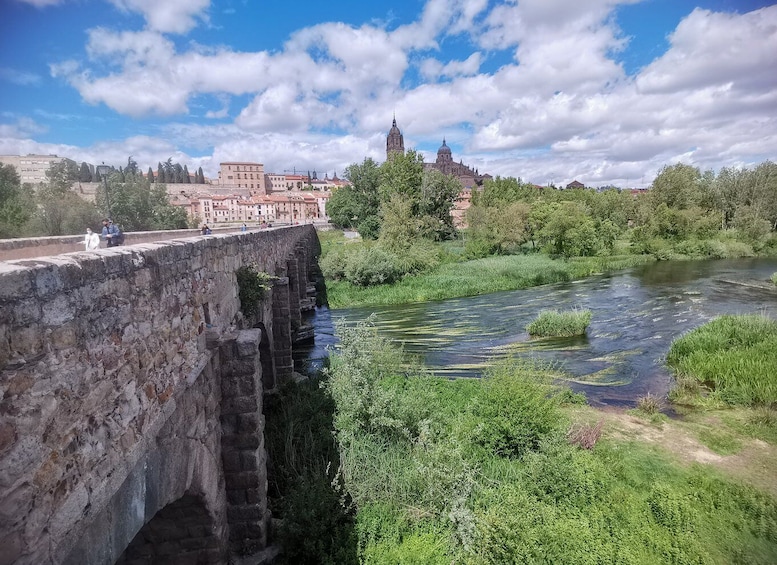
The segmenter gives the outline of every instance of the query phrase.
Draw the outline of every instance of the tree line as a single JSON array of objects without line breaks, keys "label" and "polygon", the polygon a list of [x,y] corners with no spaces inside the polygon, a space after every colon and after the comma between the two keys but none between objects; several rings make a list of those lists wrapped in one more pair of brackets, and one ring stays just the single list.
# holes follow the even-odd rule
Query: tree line
[{"label": "tree line", "polygon": [[39,185],[21,184],[19,175],[12,165],[0,165],[0,238],[65,235],[83,233],[88,226],[99,231],[102,218],[110,218],[125,231],[140,231],[189,228],[190,221],[184,209],[170,204],[165,184],[152,181],[141,173],[136,161],[129,157],[127,165],[104,175],[94,202],[87,201],[72,188],[84,167],[79,167],[72,161],[66,160],[52,167],[47,173],[47,180]]},{"label": "tree line", "polygon": [[[205,177],[201,166],[192,174],[188,171],[188,166],[172,162],[172,157],[164,162],[159,162],[155,173],[152,167],[149,167],[146,176],[150,183],[173,184],[205,184]],[[103,180],[97,169],[89,166],[86,162],[82,162],[76,173],[73,169],[76,163],[69,162],[67,166],[75,180],[82,182],[99,182]],[[128,171],[121,167],[117,169],[111,166],[111,171],[107,176],[117,174],[122,177],[127,174],[133,175],[137,174],[137,164],[133,161],[134,169]]]},{"label": "tree line", "polygon": [[704,256],[717,257],[777,252],[777,165],[769,160],[753,168],[723,168],[717,174],[684,164],[662,167],[647,193],[634,196],[628,191],[611,190],[599,192],[587,189],[557,190],[542,189],[514,178],[495,178],[484,183],[484,189],[473,193],[472,206],[468,212],[467,251],[474,256],[514,252],[521,249],[533,249],[564,257],[610,254],[614,252],[649,253],[663,259],[679,256]]}]

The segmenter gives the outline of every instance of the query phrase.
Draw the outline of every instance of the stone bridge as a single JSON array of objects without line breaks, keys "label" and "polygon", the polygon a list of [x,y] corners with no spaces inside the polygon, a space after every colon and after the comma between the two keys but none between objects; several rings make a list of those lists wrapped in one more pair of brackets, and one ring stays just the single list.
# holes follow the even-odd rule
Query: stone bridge
[{"label": "stone bridge", "polygon": [[[0,564],[212,564],[236,562],[241,556],[260,555],[267,545],[268,519],[262,394],[293,373],[292,346],[301,324],[301,311],[312,305],[320,242],[312,225],[267,230],[189,238],[0,263]],[[236,271],[248,265],[277,277],[251,317],[242,314]]]}]

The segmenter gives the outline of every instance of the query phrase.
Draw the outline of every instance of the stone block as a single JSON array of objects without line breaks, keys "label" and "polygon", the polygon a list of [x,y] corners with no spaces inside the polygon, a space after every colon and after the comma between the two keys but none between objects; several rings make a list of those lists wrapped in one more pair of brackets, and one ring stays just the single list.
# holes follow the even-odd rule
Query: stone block
[{"label": "stone block", "polygon": [[249,397],[245,397],[227,398],[223,398],[221,410],[222,415],[240,414],[243,413],[255,412],[260,408],[259,401],[256,397]]},{"label": "stone block", "polygon": [[227,515],[230,523],[245,522],[251,522],[259,520],[264,517],[264,511],[259,505],[244,505],[242,506],[231,506],[227,508]]},{"label": "stone block", "polygon": [[0,262],[0,301],[6,301],[19,300],[33,295],[35,287],[34,285],[33,270],[26,266],[9,263]]},{"label": "stone block", "polygon": [[250,357],[258,354],[260,341],[261,341],[261,331],[258,327],[253,329],[239,331],[236,342],[238,357]]}]

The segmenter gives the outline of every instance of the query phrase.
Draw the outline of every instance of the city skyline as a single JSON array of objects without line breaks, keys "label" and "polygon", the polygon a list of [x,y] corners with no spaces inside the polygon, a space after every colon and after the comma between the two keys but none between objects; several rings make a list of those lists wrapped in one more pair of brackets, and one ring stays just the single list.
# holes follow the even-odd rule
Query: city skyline
[{"label": "city skyline", "polygon": [[619,0],[489,2],[485,0],[401,0],[388,7],[351,1],[329,5],[197,0],[14,0],[5,3],[0,58],[0,154],[53,153],[79,161],[123,165],[131,154],[143,170],[169,158],[215,177],[220,161],[263,162],[266,171],[301,170],[340,171],[368,156],[383,161],[386,136],[395,115],[407,148],[418,150],[431,162],[444,138],[458,158],[477,169],[539,183],[637,186],[649,184],[662,165],[683,162],[700,167],[751,166],[777,155],[777,6],[754,0]]}]

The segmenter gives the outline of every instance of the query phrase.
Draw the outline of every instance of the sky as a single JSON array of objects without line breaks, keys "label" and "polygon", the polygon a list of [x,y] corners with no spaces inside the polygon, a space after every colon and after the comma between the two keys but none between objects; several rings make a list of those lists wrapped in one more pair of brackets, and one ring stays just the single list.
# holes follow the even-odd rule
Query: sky
[{"label": "sky", "polygon": [[444,138],[457,160],[488,174],[517,177],[541,185],[579,180],[589,186],[647,187],[662,167],[680,162],[716,171],[723,167],[750,167],[777,158],[777,4],[755,0],[473,0],[316,1],[242,0],[0,0],[0,155],[55,154],[94,164],[125,165],[130,155],[145,169],[169,158],[216,178],[220,161],[263,162],[266,172],[304,172],[342,176],[346,167],[370,157],[381,163],[385,158],[386,136],[395,116],[407,149],[416,149],[432,162]]}]

